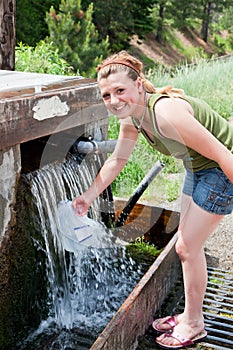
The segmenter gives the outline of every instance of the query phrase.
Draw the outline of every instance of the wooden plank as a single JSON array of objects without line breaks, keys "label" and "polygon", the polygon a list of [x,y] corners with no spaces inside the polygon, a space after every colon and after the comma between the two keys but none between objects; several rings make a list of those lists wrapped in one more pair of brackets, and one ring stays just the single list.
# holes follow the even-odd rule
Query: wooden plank
[{"label": "wooden plank", "polygon": [[[86,79],[78,77],[69,78],[69,77],[58,78],[52,81],[52,77],[48,76],[43,77],[37,75],[45,80],[46,84],[41,92],[35,94],[35,89],[29,87],[30,81],[27,74],[18,75],[26,78],[21,84],[22,90],[18,89],[14,90],[13,85],[11,90],[0,92],[9,95],[0,96],[0,149],[15,145],[37,138],[73,128],[90,123],[98,123],[100,126],[102,121],[107,118],[107,112],[101,97],[96,81],[92,79]],[[15,72],[8,72],[8,80],[10,75],[13,77]],[[7,75],[1,72],[1,78]]]},{"label": "wooden plank", "polygon": [[0,99],[2,100],[27,96],[42,93],[46,91],[51,90],[63,89],[69,86],[71,87],[81,85],[95,83],[95,79],[85,78],[78,76],[67,76],[47,74],[25,72],[21,72],[4,70],[0,70]]}]

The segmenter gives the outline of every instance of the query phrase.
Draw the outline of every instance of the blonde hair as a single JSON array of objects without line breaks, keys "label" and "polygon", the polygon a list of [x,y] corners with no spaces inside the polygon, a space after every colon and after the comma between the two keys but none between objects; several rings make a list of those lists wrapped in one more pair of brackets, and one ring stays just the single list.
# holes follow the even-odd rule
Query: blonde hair
[{"label": "blonde hair", "polygon": [[165,94],[171,97],[180,97],[184,96],[184,91],[181,89],[174,88],[171,86],[165,86],[161,88],[155,88],[153,84],[147,79],[145,77],[143,73],[143,64],[140,60],[124,51],[120,51],[120,52],[112,55],[105,59],[102,63],[98,65],[96,69],[98,73],[97,81],[99,81],[104,78],[107,78],[109,75],[123,71],[127,73],[128,77],[135,81],[138,77],[141,77],[144,88],[146,92],[151,93]]}]

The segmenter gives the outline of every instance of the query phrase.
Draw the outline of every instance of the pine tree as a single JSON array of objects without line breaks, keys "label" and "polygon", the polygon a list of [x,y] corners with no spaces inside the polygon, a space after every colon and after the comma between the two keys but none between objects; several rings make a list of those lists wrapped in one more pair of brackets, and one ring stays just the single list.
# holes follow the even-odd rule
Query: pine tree
[{"label": "pine tree", "polygon": [[46,21],[48,25],[49,33],[49,39],[53,44],[54,47],[58,48],[61,57],[67,61],[77,72],[77,74],[88,77],[95,77],[96,73],[95,68],[100,62],[102,58],[107,56],[109,52],[109,47],[108,36],[104,39],[100,40],[99,35],[92,20],[93,12],[93,4],[91,3],[85,12],[82,9],[81,0],[62,0],[57,14],[53,6],[51,7],[50,12],[46,14]]}]

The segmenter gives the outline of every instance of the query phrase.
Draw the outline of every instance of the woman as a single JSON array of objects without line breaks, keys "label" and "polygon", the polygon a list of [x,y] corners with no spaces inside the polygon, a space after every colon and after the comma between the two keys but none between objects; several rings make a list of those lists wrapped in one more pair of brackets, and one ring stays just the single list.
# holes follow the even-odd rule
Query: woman
[{"label": "woman", "polygon": [[153,148],[165,154],[169,154],[182,159],[186,172],[186,176],[182,196],[180,220],[176,250],[181,260],[185,292],[185,308],[182,314],[155,320],[152,325],[160,334],[155,341],[161,346],[167,348],[181,348],[201,340],[207,335],[205,330],[202,308],[207,282],[207,269],[203,246],[208,237],[215,229],[220,222],[224,215],[232,213],[233,207],[233,127],[202,101],[185,95],[182,90],[174,89],[167,87],[157,90],[142,74],[142,63],[136,58],[123,51],[106,59],[97,67],[99,88],[104,102],[109,111],[120,119],[120,129],[118,141],[115,150],[106,161],[94,182],[87,191],[73,200],[73,205],[78,215],[84,215],[93,201],[116,177],[124,167],[132,152],[138,139],[138,135],[141,131]]}]

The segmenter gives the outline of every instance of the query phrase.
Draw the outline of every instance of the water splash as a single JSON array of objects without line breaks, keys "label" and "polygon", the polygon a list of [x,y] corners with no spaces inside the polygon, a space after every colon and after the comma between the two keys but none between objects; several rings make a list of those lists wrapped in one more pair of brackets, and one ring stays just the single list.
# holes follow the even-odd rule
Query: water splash
[{"label": "water splash", "polygon": [[[117,246],[113,243],[106,248],[86,247],[73,252],[68,252],[63,245],[59,229],[59,218],[57,214],[58,203],[68,200],[78,195],[88,187],[92,181],[93,170],[82,161],[82,170],[70,159],[62,163],[48,165],[31,176],[31,190],[38,213],[41,233],[43,237],[44,247],[38,241],[34,242],[40,249],[44,249],[46,257],[46,271],[48,282],[48,299],[49,311],[47,319],[43,320],[40,325],[21,345],[20,349],[30,349],[30,344],[35,347],[35,341],[41,342],[44,337],[54,338],[57,340],[46,344],[46,349],[66,349],[65,344],[69,343],[69,349],[72,349],[72,342],[76,344],[75,335],[81,332],[97,336],[106,325],[142,276],[141,268],[126,254],[124,247]],[[90,214],[94,220],[100,220],[98,199],[91,208]],[[106,227],[105,236],[111,234]],[[56,342],[60,343],[59,347],[54,346]],[[37,349],[41,348],[37,344]]]}]

